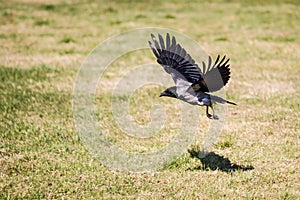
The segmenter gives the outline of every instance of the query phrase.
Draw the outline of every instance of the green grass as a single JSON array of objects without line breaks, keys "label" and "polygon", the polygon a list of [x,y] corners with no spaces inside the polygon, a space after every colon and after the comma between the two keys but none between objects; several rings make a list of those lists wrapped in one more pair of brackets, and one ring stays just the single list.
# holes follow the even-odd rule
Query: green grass
[{"label": "green grass", "polygon": [[[300,67],[299,63],[300,47],[299,25],[300,17],[299,9],[300,5],[297,0],[260,0],[239,2],[235,0],[199,1],[124,1],[94,2],[89,0],[83,1],[16,1],[1,1],[0,6],[0,83],[0,199],[55,199],[59,198],[74,199],[120,199],[150,198],[203,199],[300,199],[300,193],[300,125],[299,121],[300,101]],[[114,171],[104,166],[90,155],[81,142],[73,124],[72,101],[72,88],[81,64],[92,49],[102,41],[121,32],[144,27],[164,27],[174,29],[194,39],[211,55],[225,54],[231,58],[232,79],[226,88],[227,98],[237,103],[238,107],[229,106],[226,122],[219,142],[215,145],[214,152],[203,158],[196,158],[209,122],[205,117],[201,118],[199,136],[193,145],[187,148],[187,152],[156,173],[130,173]],[[97,119],[111,142],[130,151],[141,152],[154,151],[163,147],[178,130],[180,115],[176,100],[157,98],[158,94],[165,88],[161,86],[151,86],[138,90],[131,96],[117,96],[117,100],[130,100],[130,114],[139,125],[149,123],[151,106],[155,103],[162,105],[170,115],[166,122],[166,126],[154,137],[147,141],[137,140],[127,136],[116,126],[110,109],[111,91],[120,78],[133,66],[153,62],[154,58],[150,50],[143,50],[126,55],[114,62],[111,67],[105,72],[97,90],[95,101]],[[205,110],[199,108],[199,113],[204,116]]]}]

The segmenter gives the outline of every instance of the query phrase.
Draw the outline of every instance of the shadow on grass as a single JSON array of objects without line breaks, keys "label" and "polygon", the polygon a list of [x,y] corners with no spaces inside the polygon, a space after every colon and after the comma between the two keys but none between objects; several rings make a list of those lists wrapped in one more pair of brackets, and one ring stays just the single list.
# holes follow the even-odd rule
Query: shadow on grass
[{"label": "shadow on grass", "polygon": [[202,166],[188,169],[192,171],[197,170],[219,170],[223,172],[227,172],[228,173],[236,171],[245,171],[252,170],[255,168],[251,165],[245,166],[232,163],[231,162],[229,159],[214,153],[215,152],[212,152],[208,153],[205,157],[201,158],[198,157],[198,152],[188,152],[192,155],[191,156],[200,160],[202,164]]}]

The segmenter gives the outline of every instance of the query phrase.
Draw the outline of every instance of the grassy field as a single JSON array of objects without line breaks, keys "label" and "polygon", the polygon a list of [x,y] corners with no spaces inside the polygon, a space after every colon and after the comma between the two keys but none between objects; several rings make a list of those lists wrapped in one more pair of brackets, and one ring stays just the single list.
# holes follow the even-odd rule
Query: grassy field
[{"label": "grassy field", "polygon": [[[74,199],[108,199],[163,198],[194,199],[300,199],[300,61],[300,5],[298,0],[281,1],[273,0],[237,1],[233,0],[203,1],[123,1],[95,2],[87,0],[83,1],[1,0],[0,5],[0,154],[0,199],[55,199],[59,198]],[[188,36],[197,42],[211,55],[226,54],[231,58],[232,79],[226,88],[227,98],[237,103],[239,107],[229,107],[225,126],[213,152],[201,160],[193,156],[193,150],[197,149],[203,138],[196,141],[191,150],[157,173],[132,173],[113,171],[103,165],[88,152],[81,142],[73,124],[72,101],[72,88],[81,64],[92,49],[105,39],[131,29],[144,27],[163,27],[173,29]],[[102,105],[98,112],[99,121],[106,133],[120,146],[124,138],[127,147],[138,151],[153,150],[168,142],[168,134],[159,144],[155,139],[143,149],[138,149],[143,143],[126,139],[112,121],[110,106],[110,88],[121,75],[124,67],[153,62],[154,58],[150,50],[130,54],[116,61],[114,70],[106,73],[97,92],[96,104]],[[156,97],[164,87],[135,92],[136,101],[132,101],[131,110],[134,118],[141,124],[149,122],[148,112],[153,101],[170,106],[178,104]],[[176,123],[177,112],[170,116],[170,123]],[[210,122],[204,116],[202,124],[206,127]],[[205,115],[203,107],[198,113]],[[167,126],[164,131],[169,131]]]}]

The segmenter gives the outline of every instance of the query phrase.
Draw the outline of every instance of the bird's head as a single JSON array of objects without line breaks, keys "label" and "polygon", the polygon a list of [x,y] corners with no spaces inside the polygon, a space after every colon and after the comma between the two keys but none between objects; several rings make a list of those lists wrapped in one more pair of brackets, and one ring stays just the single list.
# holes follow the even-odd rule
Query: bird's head
[{"label": "bird's head", "polygon": [[176,87],[171,87],[167,89],[160,94],[160,97],[165,96],[175,98],[177,98]]}]

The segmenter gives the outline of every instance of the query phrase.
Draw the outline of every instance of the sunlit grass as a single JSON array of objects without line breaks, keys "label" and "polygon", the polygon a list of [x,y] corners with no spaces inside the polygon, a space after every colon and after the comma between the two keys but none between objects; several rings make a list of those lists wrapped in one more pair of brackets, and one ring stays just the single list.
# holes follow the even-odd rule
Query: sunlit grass
[{"label": "sunlit grass", "polygon": [[[299,117],[300,103],[300,68],[299,64],[300,46],[299,25],[300,17],[298,0],[279,1],[275,0],[235,1],[161,1],[112,1],[108,2],[76,1],[51,1],[15,0],[13,1],[1,1],[0,8],[0,139],[0,199],[53,199],[62,198],[75,199],[129,198],[226,199],[300,199],[300,157]],[[174,29],[194,39],[214,58],[219,54],[225,54],[231,58],[232,77],[226,89],[226,98],[237,103],[238,107],[228,106],[226,122],[221,136],[212,153],[206,158],[196,158],[210,121],[205,116],[205,108],[199,108],[199,115],[203,115],[199,124],[200,129],[195,142],[186,153],[156,173],[143,173],[135,174],[112,171],[90,155],[82,144],[73,123],[72,102],[72,88],[81,64],[92,49],[102,41],[121,32],[144,27],[164,27]],[[148,85],[137,89],[132,95],[114,96],[112,92],[122,77],[134,67],[156,61],[150,50],[140,50],[123,56],[111,64],[110,68],[104,73],[98,85],[94,103],[96,108],[95,114],[103,131],[111,142],[120,147],[133,152],[153,152],[164,147],[174,136],[180,127],[181,114],[178,100],[158,97],[165,87],[157,85]],[[151,123],[151,110],[155,104],[165,108],[167,115],[165,126],[152,137],[146,140],[129,137],[116,124],[112,115],[111,104],[113,100],[128,100],[133,122],[141,126]]]}]

